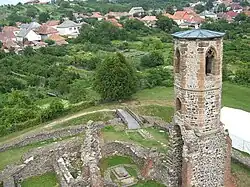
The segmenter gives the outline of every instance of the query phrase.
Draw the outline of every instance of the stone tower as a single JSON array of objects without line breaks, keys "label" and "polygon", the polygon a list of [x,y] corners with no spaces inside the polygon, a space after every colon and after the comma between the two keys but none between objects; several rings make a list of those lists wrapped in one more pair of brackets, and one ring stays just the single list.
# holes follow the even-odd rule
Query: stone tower
[{"label": "stone tower", "polygon": [[175,80],[174,84],[175,88],[175,102],[176,108],[172,127],[170,130],[170,135],[172,139],[172,148],[170,151],[171,166],[169,170],[169,187],[220,187],[225,186],[226,177],[228,170],[230,171],[230,163],[228,163],[228,158],[230,161],[230,149],[227,144],[228,137],[224,130],[223,124],[221,124],[220,119],[222,80],[222,73],[223,37],[224,33],[222,33],[206,30],[196,29],[173,34],[174,40],[174,74]]}]

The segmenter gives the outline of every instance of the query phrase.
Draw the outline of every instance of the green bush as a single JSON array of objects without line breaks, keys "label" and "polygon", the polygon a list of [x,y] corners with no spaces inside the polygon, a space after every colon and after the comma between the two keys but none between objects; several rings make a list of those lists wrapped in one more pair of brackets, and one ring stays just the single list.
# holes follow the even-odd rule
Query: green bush
[{"label": "green bush", "polygon": [[148,68],[159,66],[164,64],[164,58],[161,52],[155,51],[151,52],[150,54],[144,55],[141,59],[141,66],[146,67],[150,67]]}]

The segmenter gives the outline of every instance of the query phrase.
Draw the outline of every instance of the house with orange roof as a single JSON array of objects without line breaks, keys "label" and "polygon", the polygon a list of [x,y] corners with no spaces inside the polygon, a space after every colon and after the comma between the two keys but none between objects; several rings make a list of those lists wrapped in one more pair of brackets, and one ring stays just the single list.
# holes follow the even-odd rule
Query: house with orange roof
[{"label": "house with orange roof", "polygon": [[55,29],[56,29],[59,24],[60,24],[60,20],[50,20],[45,23],[45,24]]},{"label": "house with orange roof", "polygon": [[49,39],[55,41],[55,44],[58,45],[65,45],[69,43],[65,40],[66,39],[58,34],[53,34],[49,36]]},{"label": "house with orange roof", "polygon": [[121,28],[124,26],[118,22],[115,18],[111,18],[109,19],[104,20],[111,23],[115,26]]},{"label": "house with orange roof", "polygon": [[141,21],[144,22],[145,25],[149,27],[156,27],[156,23],[158,19],[157,20],[156,16],[146,16],[142,18]]},{"label": "house with orange roof", "polygon": [[100,12],[92,12],[92,16],[91,14],[90,18],[95,18],[99,21],[104,19],[104,15],[103,17]]},{"label": "house with orange roof", "polygon": [[121,17],[128,17],[129,15],[129,13],[127,12],[110,12],[106,14],[105,17],[108,18],[114,18],[119,20]]},{"label": "house with orange roof", "polygon": [[201,26],[200,25],[204,20],[204,19],[200,17],[200,16],[195,13],[191,11],[190,12],[186,11],[177,11],[173,14],[175,15],[172,15],[167,13],[163,15],[166,16],[174,20],[177,24],[177,26],[178,24],[181,28],[184,24],[186,29],[187,26],[198,28],[197,27]]},{"label": "house with orange roof", "polygon": [[18,27],[10,26],[4,26],[2,32],[13,32],[15,36],[19,33],[20,29]]},{"label": "house with orange roof", "polygon": [[37,29],[34,31],[38,34],[41,35],[41,38],[43,41],[49,38],[49,36],[53,34],[58,33],[58,31],[54,28],[50,26],[46,25],[48,24],[44,24],[42,25]]},{"label": "house with orange roof", "polygon": [[248,16],[250,17],[250,10],[246,10],[248,11],[244,11],[243,13]]}]

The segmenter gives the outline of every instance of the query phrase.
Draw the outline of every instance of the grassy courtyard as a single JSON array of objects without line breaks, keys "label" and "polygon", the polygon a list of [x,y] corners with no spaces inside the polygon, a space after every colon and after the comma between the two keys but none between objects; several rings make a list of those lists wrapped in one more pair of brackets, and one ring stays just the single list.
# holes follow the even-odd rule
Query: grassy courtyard
[{"label": "grassy courtyard", "polygon": [[147,148],[156,148],[161,152],[167,152],[167,146],[164,147],[161,143],[167,144],[168,140],[168,136],[167,133],[163,132],[160,132],[158,129],[148,128],[143,129],[147,131],[152,135],[152,139],[148,138],[144,139],[136,130],[129,131],[125,131],[121,129],[117,129],[112,126],[108,126],[102,130],[102,136],[105,142],[114,141],[116,140],[121,141],[127,142],[134,143]]},{"label": "grassy courtyard", "polygon": [[56,174],[51,172],[49,172],[45,174],[44,175],[32,177],[25,180],[21,183],[21,186],[24,187],[59,187],[59,184],[56,177]]},{"label": "grassy courtyard", "polygon": [[250,169],[245,167],[245,166],[237,162],[232,161],[232,166],[231,164],[232,169],[232,173],[235,180],[236,180],[237,186],[238,187],[249,187],[250,185]]},{"label": "grassy courtyard", "polygon": [[103,158],[102,158],[100,162],[100,166],[102,174],[104,173],[104,172],[107,168],[121,164],[130,164],[135,165],[134,161],[129,157],[123,156],[111,156],[113,157]]}]

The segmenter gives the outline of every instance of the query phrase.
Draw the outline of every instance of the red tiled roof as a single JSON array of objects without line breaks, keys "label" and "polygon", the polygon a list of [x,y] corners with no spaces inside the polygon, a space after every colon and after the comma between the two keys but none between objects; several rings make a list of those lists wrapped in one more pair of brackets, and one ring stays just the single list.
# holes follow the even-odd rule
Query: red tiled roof
[{"label": "red tiled roof", "polygon": [[155,17],[157,16],[146,16],[141,19],[143,21],[155,21],[159,20]]},{"label": "red tiled roof", "polygon": [[250,16],[250,11],[244,11],[243,13],[248,16]]},{"label": "red tiled roof", "polygon": [[39,34],[40,34],[44,35],[57,33],[59,32],[55,29],[45,24],[41,26],[35,31]]},{"label": "red tiled roof", "polygon": [[51,40],[55,41],[57,45],[63,45],[68,44],[68,42],[64,40],[66,39],[58,34],[53,34],[48,38]]},{"label": "red tiled roof", "polygon": [[185,16],[188,15],[187,11],[176,11],[174,15],[175,17],[181,19]]},{"label": "red tiled roof", "polygon": [[114,26],[119,27],[120,27],[120,28],[124,26],[118,22],[115,18],[110,18],[112,19],[106,19],[106,21],[111,22]]},{"label": "red tiled roof", "polygon": [[238,14],[238,13],[233,11],[229,11],[225,13],[227,14],[225,15],[227,15],[232,18],[235,18]]},{"label": "red tiled roof", "polygon": [[103,18],[103,17],[100,12],[92,12],[92,16],[90,17],[95,18]]},{"label": "red tiled roof", "polygon": [[51,21],[47,21],[46,24],[46,25],[51,26],[55,26],[60,24],[60,20],[49,20]]},{"label": "red tiled roof", "polygon": [[3,43],[10,39],[15,39],[16,38],[13,32],[12,31],[8,31],[6,32],[0,32],[0,41]]},{"label": "red tiled roof", "polygon": [[21,30],[20,29],[16,27],[12,26],[4,26],[3,30],[1,31],[6,32],[13,31],[11,32],[17,31]]},{"label": "red tiled roof", "polygon": [[61,41],[66,39],[58,34],[51,34],[53,35],[49,36],[49,39],[55,41]]},{"label": "red tiled roof", "polygon": [[130,14],[127,12],[110,12],[105,15],[107,18],[107,16],[114,17],[120,17],[127,16]]}]

